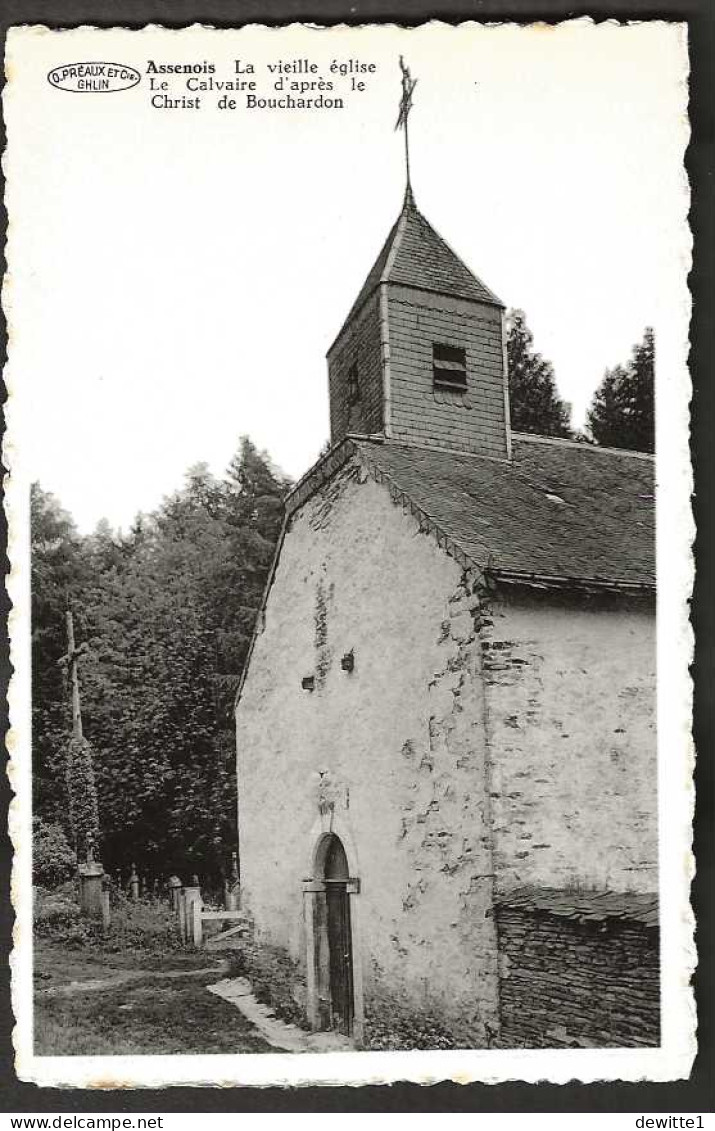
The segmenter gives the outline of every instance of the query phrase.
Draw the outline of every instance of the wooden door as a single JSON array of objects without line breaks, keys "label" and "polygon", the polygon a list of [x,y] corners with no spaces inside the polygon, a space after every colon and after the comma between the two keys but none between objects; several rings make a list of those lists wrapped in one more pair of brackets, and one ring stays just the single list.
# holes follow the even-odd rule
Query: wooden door
[{"label": "wooden door", "polygon": [[327,880],[326,885],[327,909],[327,925],[329,957],[331,1006],[332,1027],[347,1035],[352,1033],[353,1010],[352,958],[351,939],[350,908],[349,898],[345,881]]}]

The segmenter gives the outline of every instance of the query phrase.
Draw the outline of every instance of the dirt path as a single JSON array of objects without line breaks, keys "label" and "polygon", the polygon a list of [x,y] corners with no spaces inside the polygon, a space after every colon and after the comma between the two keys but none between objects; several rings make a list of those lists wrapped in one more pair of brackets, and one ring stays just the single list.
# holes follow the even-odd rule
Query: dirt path
[{"label": "dirt path", "polygon": [[336,1033],[311,1033],[280,1020],[270,1008],[257,1000],[247,979],[227,976],[231,964],[225,960],[206,965],[203,954],[172,956],[171,968],[162,968],[160,957],[135,955],[133,968],[126,967],[130,955],[75,951],[58,944],[43,943],[35,952],[36,1054],[41,1055],[84,1055],[251,1052],[338,1052],[353,1049],[352,1041]]},{"label": "dirt path", "polygon": [[276,1051],[254,1024],[231,1004],[207,991],[207,985],[226,975],[226,964],[215,961],[209,966],[204,955],[167,954],[163,957],[139,952],[106,953],[88,948],[79,949],[44,940],[35,947],[35,1054],[40,1056],[149,1055],[265,1053]]},{"label": "dirt path", "polygon": [[119,971],[105,978],[97,978],[84,981],[73,981],[67,984],[37,988],[36,993],[39,997],[107,990],[132,982],[160,979],[168,980],[180,978],[208,976],[212,977],[227,973],[228,963],[219,966],[201,967],[197,969],[164,971],[158,970]]}]

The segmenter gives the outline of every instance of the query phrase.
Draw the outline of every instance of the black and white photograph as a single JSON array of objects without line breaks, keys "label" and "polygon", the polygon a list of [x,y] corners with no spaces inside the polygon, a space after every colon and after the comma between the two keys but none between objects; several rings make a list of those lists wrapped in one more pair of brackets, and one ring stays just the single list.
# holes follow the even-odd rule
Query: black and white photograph
[{"label": "black and white photograph", "polygon": [[21,1079],[59,1087],[339,1083],[685,1079],[696,1052],[693,996],[691,654],[688,606],[693,581],[689,417],[688,36],[684,23],[573,20],[554,25],[498,23],[164,30],[11,28],[6,47],[8,270],[2,299],[9,329],[7,436],[12,678],[10,691],[16,1071]]}]

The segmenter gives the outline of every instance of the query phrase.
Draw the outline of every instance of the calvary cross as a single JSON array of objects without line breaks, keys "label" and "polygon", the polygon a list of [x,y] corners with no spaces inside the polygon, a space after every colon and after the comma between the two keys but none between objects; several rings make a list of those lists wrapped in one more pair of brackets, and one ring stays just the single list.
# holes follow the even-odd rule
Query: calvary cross
[{"label": "calvary cross", "polygon": [[88,647],[85,641],[76,649],[75,644],[73,620],[72,612],[68,609],[66,616],[68,647],[67,654],[58,661],[59,665],[67,669],[67,676],[72,692],[72,729],[74,738],[82,738],[82,727],[78,667],[78,660],[88,652]]}]

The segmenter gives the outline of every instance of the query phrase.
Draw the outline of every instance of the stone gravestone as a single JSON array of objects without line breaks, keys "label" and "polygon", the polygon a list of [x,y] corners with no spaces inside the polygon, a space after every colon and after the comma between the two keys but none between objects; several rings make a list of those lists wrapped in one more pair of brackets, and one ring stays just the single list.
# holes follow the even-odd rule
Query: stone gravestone
[{"label": "stone gravestone", "polygon": [[133,863],[129,881],[129,889],[131,901],[138,901],[140,893],[140,881],[136,869],[136,867]]},{"label": "stone gravestone", "polygon": [[102,864],[95,860],[91,842],[87,849],[86,863],[79,865],[80,891],[80,907],[83,914],[88,916],[101,918],[103,914],[103,902],[102,897],[104,874]]}]

